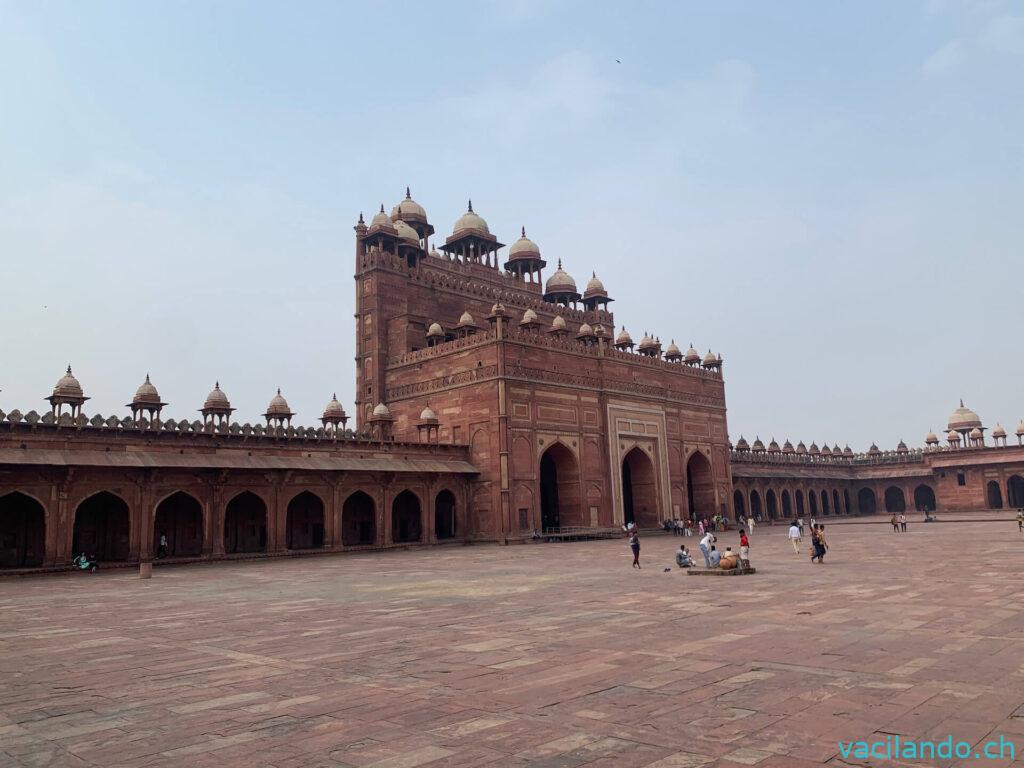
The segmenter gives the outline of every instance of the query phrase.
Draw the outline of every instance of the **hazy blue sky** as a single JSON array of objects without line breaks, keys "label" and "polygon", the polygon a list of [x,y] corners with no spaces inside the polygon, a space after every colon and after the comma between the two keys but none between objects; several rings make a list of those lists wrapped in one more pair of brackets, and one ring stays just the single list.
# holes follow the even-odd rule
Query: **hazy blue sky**
[{"label": "hazy blue sky", "polygon": [[38,408],[69,360],[91,398],[87,412],[120,413],[148,370],[175,418],[192,418],[217,378],[246,422],[256,420],[279,385],[302,423],[312,423],[335,390],[350,412],[353,394],[353,225],[359,213],[397,202],[408,183],[442,236],[464,210],[466,197],[507,243],[524,223],[551,265],[559,257],[580,283],[595,269],[612,294],[619,324],[724,354],[731,435],[867,445],[920,444],[929,427],[940,428],[960,396],[986,420],[1012,429],[1024,414],[1024,7],[1018,2],[547,2],[65,3],[0,1],[0,408]]}]

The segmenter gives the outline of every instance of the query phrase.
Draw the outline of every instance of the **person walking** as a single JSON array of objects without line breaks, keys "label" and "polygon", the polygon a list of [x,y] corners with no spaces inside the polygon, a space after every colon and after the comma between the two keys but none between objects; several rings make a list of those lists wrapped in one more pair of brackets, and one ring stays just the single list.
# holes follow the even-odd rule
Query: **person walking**
[{"label": "person walking", "polygon": [[754,533],[755,523],[755,518],[752,513],[747,519],[747,527],[750,534]]},{"label": "person walking", "polygon": [[633,554],[633,561],[632,566],[635,568],[640,569],[641,567],[639,562],[640,548],[639,536],[636,530],[633,530],[629,539],[629,545]]},{"label": "person walking", "polygon": [[159,540],[159,543],[156,556],[159,559],[166,557],[168,553],[168,541],[165,533],[161,533]]},{"label": "person walking", "polygon": [[892,514],[890,522],[893,528],[893,531],[898,533],[899,531],[898,521],[896,515]]},{"label": "person walking", "polygon": [[796,523],[797,527],[798,525],[800,537],[802,537],[804,533],[804,522],[802,518],[797,518]]},{"label": "person walking", "polygon": [[905,513],[901,512],[899,516],[899,520],[901,532],[907,532],[907,519]]},{"label": "person walking", "polygon": [[706,567],[711,568],[710,552],[716,539],[712,533],[708,532],[704,536],[699,543],[699,547],[705,560]]},{"label": "person walking", "polygon": [[[798,524],[798,521],[793,521],[788,532],[788,537],[794,549],[794,552],[799,555],[800,551],[799,546],[802,540],[801,530]],[[812,539],[813,537],[813,531],[812,533]]]},{"label": "person walking", "polygon": [[828,549],[828,544],[824,533],[825,524],[818,525],[818,546],[817,555],[819,564],[823,563],[824,557]]}]

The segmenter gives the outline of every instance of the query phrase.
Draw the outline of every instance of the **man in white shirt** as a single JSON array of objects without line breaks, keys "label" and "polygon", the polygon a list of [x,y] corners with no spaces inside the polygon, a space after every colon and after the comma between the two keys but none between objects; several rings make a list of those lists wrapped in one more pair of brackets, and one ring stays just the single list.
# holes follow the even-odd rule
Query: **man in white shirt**
[{"label": "man in white shirt", "polygon": [[796,555],[800,552],[799,547],[801,540],[800,528],[795,520],[791,525],[788,532],[788,537],[792,544]]},{"label": "man in white shirt", "polygon": [[711,532],[707,532],[698,545],[704,557],[707,569],[711,567],[710,553],[712,546],[716,540],[715,536]]}]

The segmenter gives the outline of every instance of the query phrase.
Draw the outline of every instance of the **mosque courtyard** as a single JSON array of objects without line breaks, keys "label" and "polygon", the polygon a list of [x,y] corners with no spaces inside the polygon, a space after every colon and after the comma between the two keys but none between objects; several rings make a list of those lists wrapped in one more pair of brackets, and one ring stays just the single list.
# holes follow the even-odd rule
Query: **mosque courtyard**
[{"label": "mosque courtyard", "polygon": [[[625,541],[456,547],[156,568],[150,581],[126,571],[0,580],[0,766],[259,766],[292,767],[589,766],[641,767],[869,765],[1024,765],[1024,589],[1019,574],[1024,537],[1013,522],[911,524],[908,534],[896,534],[882,520],[828,525],[832,550],[824,566],[792,553],[784,526],[759,526],[751,540],[755,577],[691,577],[676,568],[671,554],[682,540],[696,550],[697,538],[644,537],[641,572],[633,570]],[[903,739],[965,740],[974,748],[1001,737],[1015,749],[1013,758],[889,762],[840,757],[838,741],[883,741],[898,734]],[[720,540],[736,547],[735,532]]]}]

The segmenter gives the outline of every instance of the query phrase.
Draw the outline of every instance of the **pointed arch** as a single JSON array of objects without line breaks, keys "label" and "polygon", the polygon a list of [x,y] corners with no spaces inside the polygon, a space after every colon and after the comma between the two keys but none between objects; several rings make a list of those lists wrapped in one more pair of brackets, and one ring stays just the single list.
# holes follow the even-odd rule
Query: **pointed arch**
[{"label": "pointed arch", "polygon": [[872,489],[866,487],[859,489],[857,497],[858,509],[861,514],[874,514],[877,510],[877,504],[875,495]]},{"label": "pointed arch", "polygon": [[623,458],[621,470],[622,474],[623,518],[625,523],[634,522],[639,528],[650,528],[658,526],[661,522],[659,511],[656,474],[651,458],[639,445],[631,449]]},{"label": "pointed arch", "polygon": [[450,489],[443,489],[435,496],[435,508],[434,519],[435,535],[437,539],[447,539],[454,538],[457,534],[456,497]]},{"label": "pointed arch", "polygon": [[84,552],[92,559],[111,562],[126,561],[130,558],[130,511],[127,502],[117,494],[109,491],[101,491],[88,497],[78,504],[75,511],[72,546],[73,556]]},{"label": "pointed arch", "polygon": [[34,496],[18,491],[14,491],[0,496],[0,568],[20,568],[41,566],[44,560],[46,515],[44,506]]},{"label": "pointed arch", "polygon": [[700,451],[694,451],[687,460],[686,471],[689,511],[692,519],[706,516],[710,518],[716,513],[714,485],[712,468],[709,459]]},{"label": "pointed arch", "polygon": [[419,497],[412,491],[407,489],[396,495],[392,503],[392,543],[409,543],[421,541],[422,536],[422,507]]},{"label": "pointed arch", "polygon": [[161,542],[166,539],[166,552],[162,552],[164,556],[178,557],[197,556],[202,553],[203,541],[203,506],[192,494],[179,490],[166,495],[155,507],[154,518],[152,551],[161,557]]},{"label": "pointed arch", "polygon": [[372,497],[362,490],[356,490],[349,495],[343,503],[341,519],[342,529],[342,544],[346,546],[360,546],[373,545],[376,540],[376,506]]},{"label": "pointed arch", "polygon": [[242,491],[233,497],[227,504],[225,509],[224,538],[224,549],[226,554],[261,552],[266,551],[267,541],[267,507],[265,501],[258,495],[250,491]]},{"label": "pointed arch", "polygon": [[906,503],[903,490],[896,486],[889,486],[884,493],[885,508],[888,513],[903,513],[906,509]]},{"label": "pointed arch", "polygon": [[745,500],[742,492],[738,489],[734,491],[733,497],[735,514],[738,519],[741,515],[746,517],[746,509]]},{"label": "pointed arch", "polygon": [[582,525],[580,476],[578,460],[574,452],[560,441],[555,441],[541,454],[539,471],[540,483],[542,529],[548,529]]},{"label": "pointed arch", "polygon": [[915,510],[928,512],[936,510],[936,499],[934,491],[930,485],[923,483],[917,486],[914,490],[914,500]]},{"label": "pointed arch", "polygon": [[286,548],[293,550],[323,548],[325,541],[325,530],[324,501],[320,496],[308,490],[304,490],[294,496],[287,505],[286,518]]}]

